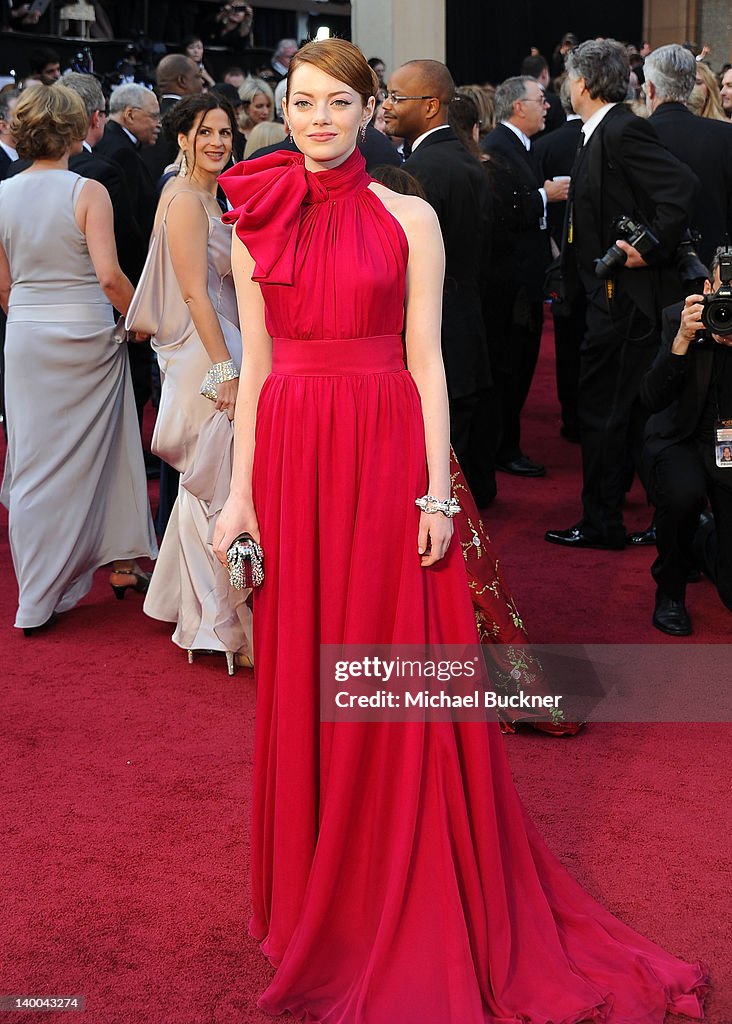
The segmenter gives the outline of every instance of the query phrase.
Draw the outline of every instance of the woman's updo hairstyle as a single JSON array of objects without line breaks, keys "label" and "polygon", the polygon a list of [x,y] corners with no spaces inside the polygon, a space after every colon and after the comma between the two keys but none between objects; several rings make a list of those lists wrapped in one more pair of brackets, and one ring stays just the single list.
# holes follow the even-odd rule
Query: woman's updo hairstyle
[{"label": "woman's updo hairstyle", "polygon": [[83,101],[75,91],[60,84],[48,86],[39,83],[33,85],[23,92],[16,106],[11,124],[11,131],[16,141],[16,151],[21,159],[35,160],[40,159],[58,160],[76,142],[82,141],[86,137],[89,120]]},{"label": "woman's updo hairstyle", "polygon": [[289,102],[290,86],[294,71],[303,64],[312,65],[333,78],[343,82],[360,95],[365,107],[370,97],[375,97],[379,89],[378,77],[369,65],[360,49],[349,41],[337,38],[312,41],[304,45],[290,60],[287,82],[287,98]]}]

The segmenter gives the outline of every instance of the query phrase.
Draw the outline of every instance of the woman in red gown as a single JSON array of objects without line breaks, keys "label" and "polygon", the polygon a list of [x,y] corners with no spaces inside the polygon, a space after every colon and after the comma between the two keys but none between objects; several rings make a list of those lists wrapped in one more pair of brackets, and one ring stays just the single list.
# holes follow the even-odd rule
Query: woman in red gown
[{"label": "woman in red gown", "polygon": [[[214,545],[221,560],[234,537],[245,530],[261,541],[265,554],[265,583],[255,596],[254,631],[257,699],[251,863],[254,908],[250,929],[278,971],[258,1004],[270,1014],[288,1012],[310,1024],[629,1024],[656,1024],[670,1010],[700,1017],[705,981],[703,968],[677,960],[612,917],[572,880],[526,818],[514,787],[497,725],[477,722],[321,722],[319,712],[320,644],[471,644],[478,640],[463,559],[448,517],[418,511],[414,500],[427,492],[442,500],[449,496],[449,427],[439,336],[443,256],[437,219],[429,206],[370,181],[355,142],[372,113],[377,83],[358,49],[343,40],[330,40],[306,45],[292,60],[284,112],[301,153],[276,153],[237,166],[221,178],[237,223],[233,259],[244,339],[244,360],[237,403],[233,489],[220,517]],[[404,331],[409,373],[401,357]]]}]

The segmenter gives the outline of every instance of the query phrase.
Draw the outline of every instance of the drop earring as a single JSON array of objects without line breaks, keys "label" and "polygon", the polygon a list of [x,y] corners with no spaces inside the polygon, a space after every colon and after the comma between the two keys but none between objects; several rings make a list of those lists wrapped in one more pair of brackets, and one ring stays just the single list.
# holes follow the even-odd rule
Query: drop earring
[{"label": "drop earring", "polygon": [[361,139],[361,143],[365,142],[366,136],[367,126],[366,124],[362,124],[360,131]]},{"label": "drop earring", "polygon": [[187,173],[188,169],[187,160],[185,151],[182,156],[178,172],[178,176],[185,177]]}]

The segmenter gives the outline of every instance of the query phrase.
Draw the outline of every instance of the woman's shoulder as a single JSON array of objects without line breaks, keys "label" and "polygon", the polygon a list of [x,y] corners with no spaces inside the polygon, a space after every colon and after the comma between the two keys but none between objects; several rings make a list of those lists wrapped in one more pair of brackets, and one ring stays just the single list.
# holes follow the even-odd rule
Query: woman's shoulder
[{"label": "woman's shoulder", "polygon": [[412,233],[430,233],[436,228],[439,232],[439,223],[434,210],[427,201],[419,197],[395,192],[378,182],[372,181],[369,186],[370,190],[379,198],[387,210],[398,220],[408,237]]}]

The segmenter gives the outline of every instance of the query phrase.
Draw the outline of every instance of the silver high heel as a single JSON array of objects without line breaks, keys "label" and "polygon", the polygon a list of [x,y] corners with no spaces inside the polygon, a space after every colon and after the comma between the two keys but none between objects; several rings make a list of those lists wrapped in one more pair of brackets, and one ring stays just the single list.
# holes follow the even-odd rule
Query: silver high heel
[{"label": "silver high heel", "polygon": [[[232,677],[235,673],[235,656],[234,652],[226,650],[225,653],[228,675]],[[193,664],[194,658],[194,650],[188,648],[187,655],[189,664]],[[199,652],[204,653],[215,654],[220,652],[210,651]]]}]

